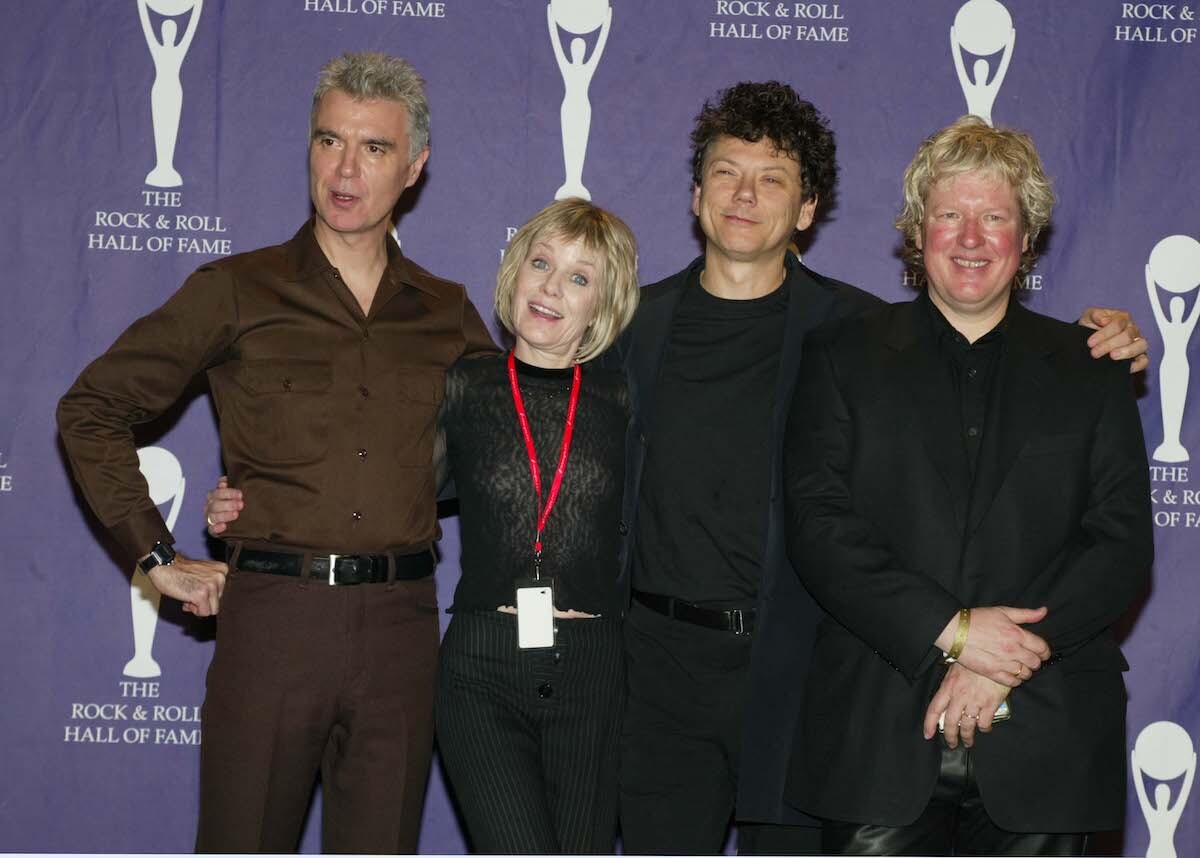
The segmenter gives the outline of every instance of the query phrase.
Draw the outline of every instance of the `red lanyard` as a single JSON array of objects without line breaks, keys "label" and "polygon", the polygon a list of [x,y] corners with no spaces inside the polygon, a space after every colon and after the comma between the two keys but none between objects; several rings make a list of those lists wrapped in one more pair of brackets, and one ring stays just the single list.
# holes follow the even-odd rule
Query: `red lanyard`
[{"label": "red lanyard", "polygon": [[542,534],[551,511],[557,499],[567,465],[575,421],[575,417],[581,383],[581,370],[578,364],[574,365],[572,385],[557,467],[548,497],[543,504],[540,469],[534,443],[519,387],[514,353],[510,352],[507,362],[507,368],[513,400],[524,439],[537,502],[537,521],[534,547],[535,569],[539,566],[542,549]]}]

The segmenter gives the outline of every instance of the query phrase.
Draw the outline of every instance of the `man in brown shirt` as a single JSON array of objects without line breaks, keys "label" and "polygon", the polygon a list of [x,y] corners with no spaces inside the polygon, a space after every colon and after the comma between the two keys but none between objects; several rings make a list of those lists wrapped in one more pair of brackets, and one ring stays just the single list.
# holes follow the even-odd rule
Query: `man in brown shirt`
[{"label": "man in brown shirt", "polygon": [[[335,59],[323,69],[313,99],[309,186],[316,215],[287,243],[220,260],[199,269],[165,305],[132,325],[107,352],[86,369],[59,405],[59,425],[76,479],[96,515],[157,588],[199,616],[222,616],[202,714],[201,795],[197,848],[202,851],[295,851],[317,771],[323,780],[323,852],[414,852],[432,741],[431,694],[438,634],[431,544],[438,536],[432,454],[444,370],[462,355],[494,351],[493,342],[461,286],[432,276],[404,257],[387,230],[401,192],[415,184],[428,156],[429,114],[421,79],[404,60],[364,52]],[[231,480],[254,499],[229,531],[229,565],[179,555],[140,475],[131,427],[165,411],[200,371],[207,373],[219,418],[223,455]]]}]

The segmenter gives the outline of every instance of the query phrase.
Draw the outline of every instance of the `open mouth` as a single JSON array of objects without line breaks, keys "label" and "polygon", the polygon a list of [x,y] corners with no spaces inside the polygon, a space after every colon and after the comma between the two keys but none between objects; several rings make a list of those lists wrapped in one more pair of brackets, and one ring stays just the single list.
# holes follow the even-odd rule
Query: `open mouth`
[{"label": "open mouth", "polygon": [[356,201],[357,197],[347,194],[340,193],[335,191],[331,191],[330,194],[333,200],[337,203],[343,205],[347,205]]},{"label": "open mouth", "polygon": [[535,316],[551,320],[560,320],[564,318],[562,314],[555,311],[543,305],[531,302],[528,306]]},{"label": "open mouth", "polygon": [[953,258],[953,262],[958,266],[973,269],[981,269],[989,264],[989,260],[974,260],[958,258]]}]

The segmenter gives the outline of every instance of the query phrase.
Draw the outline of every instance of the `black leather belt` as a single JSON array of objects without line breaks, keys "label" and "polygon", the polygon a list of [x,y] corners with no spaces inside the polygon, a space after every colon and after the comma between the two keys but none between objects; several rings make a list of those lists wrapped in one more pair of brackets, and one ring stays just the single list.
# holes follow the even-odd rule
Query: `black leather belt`
[{"label": "black leather belt", "polygon": [[389,575],[389,561],[394,561],[396,580],[415,580],[424,578],[433,573],[434,566],[432,553],[427,550],[416,554],[332,555],[310,555],[249,549],[242,549],[236,556],[236,569],[243,571],[298,577],[307,576],[332,585],[350,585],[387,582]]},{"label": "black leather belt", "polygon": [[754,627],[756,611],[752,609],[721,609],[707,608],[671,597],[634,590],[632,594],[634,599],[646,607],[662,615],[700,626],[730,632],[736,635],[751,634]]}]

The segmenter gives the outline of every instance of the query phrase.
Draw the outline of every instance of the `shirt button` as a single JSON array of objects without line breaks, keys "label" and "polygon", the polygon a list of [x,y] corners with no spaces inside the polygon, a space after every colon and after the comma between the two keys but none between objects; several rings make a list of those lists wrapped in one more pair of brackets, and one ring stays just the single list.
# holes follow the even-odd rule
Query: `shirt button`
[{"label": "shirt button", "polygon": [[967,435],[973,438],[978,436],[979,432],[978,428],[974,426],[967,428]]},{"label": "shirt button", "polygon": [[553,654],[553,659],[554,663],[559,663],[561,660],[561,653],[556,650]]},{"label": "shirt button", "polygon": [[628,526],[625,521],[621,521],[618,526],[618,530],[621,535],[626,535],[628,532]]},{"label": "shirt button", "polygon": [[362,339],[365,341],[369,340],[370,334],[368,330],[364,330],[362,334]]},{"label": "shirt button", "polygon": [[367,451],[364,449],[360,449],[357,451],[357,455],[360,460],[365,460],[367,457]]},{"label": "shirt button", "polygon": [[357,511],[352,512],[352,517],[354,521],[361,521],[363,517],[361,513]]},{"label": "shirt button", "polygon": [[364,384],[358,388],[360,394],[362,398],[369,398],[369,390]]},{"label": "shirt button", "polygon": [[293,386],[292,381],[288,378],[282,378],[282,386],[285,391],[291,391]]},{"label": "shirt button", "polygon": [[340,273],[339,271],[335,269],[332,273],[333,278],[336,280],[340,280]]},{"label": "shirt button", "polygon": [[551,697],[553,693],[553,687],[549,682],[541,684],[537,689],[538,697],[544,699]]},{"label": "shirt button", "polygon": [[969,379],[974,379],[977,375],[979,371],[975,368],[971,368],[967,371],[967,375]]}]

